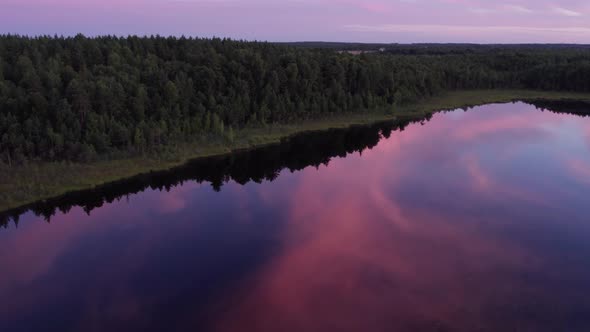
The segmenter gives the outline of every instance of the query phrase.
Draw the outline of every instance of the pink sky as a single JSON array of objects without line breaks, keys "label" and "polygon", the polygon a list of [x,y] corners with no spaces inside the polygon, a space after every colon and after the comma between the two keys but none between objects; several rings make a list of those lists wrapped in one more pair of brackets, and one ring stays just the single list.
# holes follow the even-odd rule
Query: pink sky
[{"label": "pink sky", "polygon": [[120,35],[137,34],[184,35],[208,37],[217,36],[254,40],[285,41],[320,40],[333,41],[390,42],[473,42],[490,43],[541,42],[590,43],[590,0],[508,0],[504,1],[486,0],[348,0],[1,0],[0,21],[0,33],[39,34],[60,34],[71,35],[79,32],[89,35],[115,34]]}]

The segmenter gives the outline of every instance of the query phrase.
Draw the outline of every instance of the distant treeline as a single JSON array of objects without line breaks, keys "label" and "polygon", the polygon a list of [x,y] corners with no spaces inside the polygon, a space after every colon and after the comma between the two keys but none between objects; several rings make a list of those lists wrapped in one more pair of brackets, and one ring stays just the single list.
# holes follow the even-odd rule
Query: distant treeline
[{"label": "distant treeline", "polygon": [[248,126],[263,126],[270,123],[283,123],[409,103],[447,90],[493,88],[523,88],[577,91],[590,91],[590,50],[581,46],[530,46],[514,47],[459,45],[426,45],[405,46],[360,56],[336,52],[334,47],[309,48],[292,45],[212,39],[148,37],[35,37],[0,36],[0,163],[14,165],[30,160],[60,160],[89,161],[121,155],[144,153],[195,139],[233,139],[235,130]]}]

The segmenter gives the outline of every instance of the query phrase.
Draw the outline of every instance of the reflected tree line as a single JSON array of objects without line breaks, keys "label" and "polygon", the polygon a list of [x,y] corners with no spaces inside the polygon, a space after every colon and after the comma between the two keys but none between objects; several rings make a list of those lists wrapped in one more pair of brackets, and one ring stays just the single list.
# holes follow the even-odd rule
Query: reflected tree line
[{"label": "reflected tree line", "polygon": [[251,182],[274,181],[283,170],[287,169],[292,172],[298,171],[310,166],[328,165],[332,158],[345,156],[375,147],[383,137],[389,138],[393,131],[403,131],[406,126],[413,122],[423,122],[429,118],[420,120],[401,120],[385,122],[366,126],[354,126],[350,128],[305,133],[293,136],[278,144],[252,150],[239,151],[227,155],[197,159],[186,164],[167,171],[153,172],[99,186],[94,189],[74,192],[0,213],[0,226],[7,227],[12,220],[17,226],[20,216],[29,211],[44,218],[48,223],[58,211],[66,213],[74,207],[81,207],[88,214],[107,203],[113,202],[148,189],[167,191],[186,182],[209,183],[216,191],[220,191],[225,183],[233,181],[242,185]]},{"label": "reflected tree line", "polygon": [[[299,171],[309,166],[328,165],[332,158],[343,157],[353,153],[361,153],[376,146],[382,138],[390,138],[393,131],[403,131],[411,122],[424,124],[432,119],[432,113],[421,119],[408,119],[384,122],[366,126],[355,126],[345,129],[333,129],[296,135],[284,140],[278,144],[252,150],[244,150],[221,156],[197,159],[186,164],[166,171],[153,172],[102,185],[90,190],[73,192],[51,199],[38,202],[0,213],[0,226],[7,227],[12,220],[17,226],[20,216],[29,211],[49,222],[58,211],[66,213],[74,207],[82,207],[87,214],[104,205],[141,192],[147,189],[167,191],[186,182],[209,183],[216,191],[220,191],[225,183],[232,181],[242,185],[252,182],[274,181],[283,170],[287,169],[292,172]],[[590,116],[590,102],[575,100],[551,100],[535,99],[524,101],[539,109],[557,113],[570,114],[580,116]],[[444,112],[453,110],[441,110]]]},{"label": "reflected tree line", "polygon": [[525,102],[534,106],[538,109],[542,110],[546,110],[551,112],[558,113],[574,115],[584,117],[590,116],[590,102],[588,101],[568,99],[558,100],[530,99],[532,100],[526,100]]}]

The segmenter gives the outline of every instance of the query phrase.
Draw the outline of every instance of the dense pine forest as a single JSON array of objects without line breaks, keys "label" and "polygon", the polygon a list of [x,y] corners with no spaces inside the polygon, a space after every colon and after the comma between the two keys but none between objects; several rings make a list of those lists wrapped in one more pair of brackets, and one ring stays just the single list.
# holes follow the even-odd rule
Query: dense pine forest
[{"label": "dense pine forest", "polygon": [[160,148],[198,139],[232,140],[236,130],[246,127],[256,127],[325,117],[335,114],[389,107],[395,113],[396,107],[450,90],[512,88],[590,92],[590,49],[580,46],[507,46],[439,45],[403,46],[357,55],[322,45],[295,45],[213,39],[146,37],[28,37],[0,35],[0,163],[10,166],[33,160],[38,161],[68,160],[85,162],[124,155],[143,154]]}]

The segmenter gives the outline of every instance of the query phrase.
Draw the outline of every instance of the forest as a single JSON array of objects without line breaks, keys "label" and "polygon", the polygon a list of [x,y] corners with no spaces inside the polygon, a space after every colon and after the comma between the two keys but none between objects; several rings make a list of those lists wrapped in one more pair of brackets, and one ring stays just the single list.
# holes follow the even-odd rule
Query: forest
[{"label": "forest", "polygon": [[238,41],[226,39],[205,39],[151,36],[147,37],[61,37],[55,36],[29,37],[3,34],[0,38],[0,163],[10,167],[31,161],[68,161],[83,162],[156,152],[160,149],[199,139],[232,141],[236,130],[249,127],[262,127],[276,123],[288,123],[386,107],[395,113],[397,107],[448,91],[470,89],[528,89],[590,92],[590,51],[587,47],[566,45],[559,46],[395,45],[383,51],[355,55],[340,51],[340,45],[305,45]]}]

